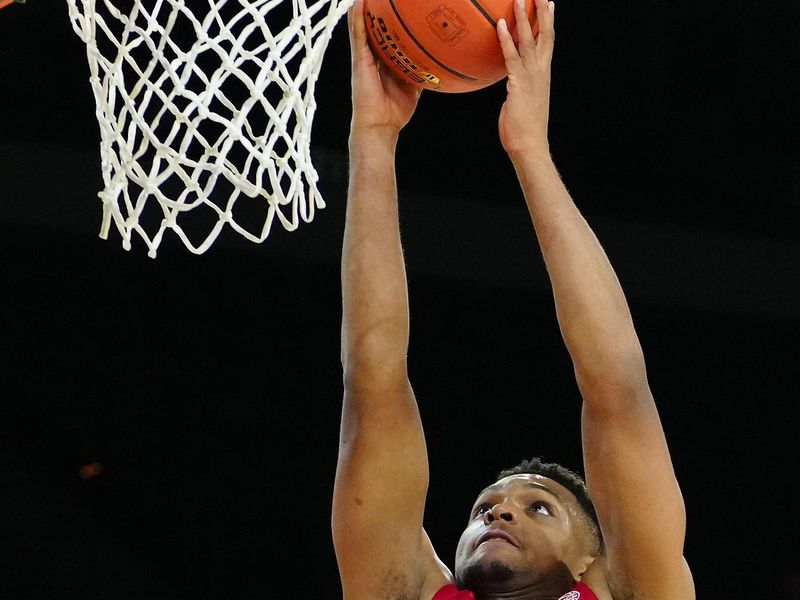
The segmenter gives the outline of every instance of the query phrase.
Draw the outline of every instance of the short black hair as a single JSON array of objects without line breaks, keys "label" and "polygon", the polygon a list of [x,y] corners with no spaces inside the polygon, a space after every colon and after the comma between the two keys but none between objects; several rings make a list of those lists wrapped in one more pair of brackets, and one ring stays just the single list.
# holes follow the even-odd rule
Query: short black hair
[{"label": "short black hair", "polygon": [[589,518],[593,526],[594,532],[600,545],[602,545],[602,536],[596,511],[583,477],[576,472],[560,464],[545,462],[539,457],[532,458],[523,460],[515,466],[500,471],[497,477],[497,481],[509,476],[524,474],[535,474],[550,478],[567,488],[576,498],[579,504]]}]

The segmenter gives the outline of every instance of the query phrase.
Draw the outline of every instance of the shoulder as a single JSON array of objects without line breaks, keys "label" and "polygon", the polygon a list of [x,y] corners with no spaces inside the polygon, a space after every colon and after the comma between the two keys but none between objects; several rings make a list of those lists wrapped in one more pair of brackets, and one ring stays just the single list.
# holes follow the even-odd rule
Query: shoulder
[{"label": "shoulder", "polygon": [[629,578],[627,573],[618,573],[614,574],[609,571],[607,556],[601,555],[587,569],[582,576],[581,580],[574,591],[578,591],[581,595],[565,596],[558,600],[614,600],[640,598],[645,598],[655,600],[663,598],[671,600],[694,600],[695,596],[692,575],[685,560],[682,561],[678,572],[672,572],[660,586],[647,585],[649,582],[636,581]]},{"label": "shoulder", "polygon": [[437,596],[437,593],[446,593],[446,587],[453,582],[453,576],[449,569],[437,555],[427,534],[423,528],[420,545],[413,553],[404,552],[387,563],[376,556],[376,561],[384,564],[378,573],[372,563],[362,561],[341,572],[344,597],[348,600],[373,600],[377,598],[396,600],[438,600],[474,600],[459,597]]}]

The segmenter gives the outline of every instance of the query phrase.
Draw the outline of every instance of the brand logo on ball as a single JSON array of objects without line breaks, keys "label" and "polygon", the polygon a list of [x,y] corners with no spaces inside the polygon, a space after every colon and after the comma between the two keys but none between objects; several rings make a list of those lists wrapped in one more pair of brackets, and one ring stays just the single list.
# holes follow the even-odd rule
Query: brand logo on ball
[{"label": "brand logo on ball", "polygon": [[436,75],[421,69],[399,46],[397,33],[389,30],[383,18],[377,17],[368,11],[368,21],[370,32],[380,51],[397,69],[417,83],[432,85],[439,85],[439,79]]},{"label": "brand logo on ball", "polygon": [[571,591],[566,594],[560,597],[559,600],[580,600],[581,597],[580,592],[576,591]]},{"label": "brand logo on ball", "polygon": [[427,21],[430,28],[439,39],[450,46],[454,46],[460,42],[469,32],[464,22],[453,9],[441,3],[436,9],[427,16]]}]

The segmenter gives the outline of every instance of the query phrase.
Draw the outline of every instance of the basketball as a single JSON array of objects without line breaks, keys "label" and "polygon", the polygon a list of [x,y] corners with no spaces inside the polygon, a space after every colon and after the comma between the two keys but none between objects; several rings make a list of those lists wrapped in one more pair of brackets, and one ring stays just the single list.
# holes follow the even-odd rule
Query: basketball
[{"label": "basketball", "polygon": [[[447,5],[439,0],[364,0],[364,15],[369,43],[374,53],[399,76],[422,88],[441,92],[458,93],[468,92],[487,87],[503,79],[507,73],[496,31],[497,21],[504,17],[515,37],[514,0],[448,0]],[[533,0],[525,0],[528,15],[534,14]]]}]

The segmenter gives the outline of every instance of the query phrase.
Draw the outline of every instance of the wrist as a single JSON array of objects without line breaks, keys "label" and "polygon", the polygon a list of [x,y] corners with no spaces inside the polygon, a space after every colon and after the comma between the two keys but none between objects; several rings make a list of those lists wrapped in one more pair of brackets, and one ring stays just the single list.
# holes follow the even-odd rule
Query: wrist
[{"label": "wrist", "polygon": [[393,128],[373,126],[374,127],[352,127],[350,133],[348,144],[351,159],[367,158],[375,156],[379,156],[394,155],[399,136],[399,130]]},{"label": "wrist", "polygon": [[553,160],[549,149],[549,145],[545,144],[542,145],[510,149],[506,151],[515,168],[537,165],[542,166],[554,166]]}]

